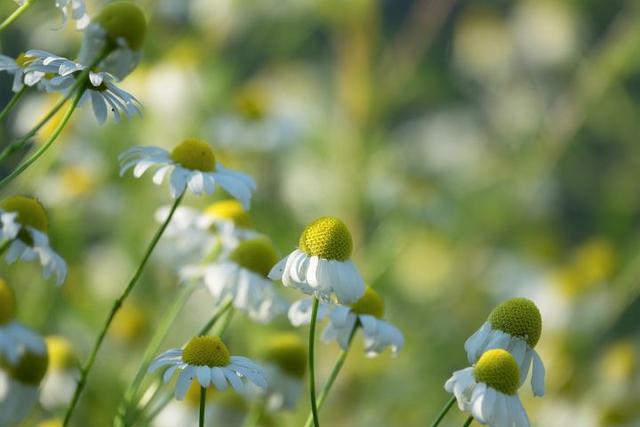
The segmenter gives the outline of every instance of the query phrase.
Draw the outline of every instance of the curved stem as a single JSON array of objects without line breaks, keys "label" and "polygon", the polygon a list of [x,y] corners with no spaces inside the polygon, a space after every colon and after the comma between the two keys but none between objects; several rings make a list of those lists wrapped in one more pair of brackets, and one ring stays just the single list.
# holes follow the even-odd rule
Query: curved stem
[{"label": "curved stem", "polygon": [[75,391],[70,405],[65,415],[63,423],[63,427],[67,426],[79,399],[81,393],[86,385],[88,375],[95,361],[98,352],[109,328],[115,316],[139,279],[154,249],[169,223],[184,196],[184,191],[175,201],[168,216],[156,232],[151,241],[141,261],[132,278],[120,296],[116,299],[106,320],[104,325],[97,338],[89,357],[81,370],[81,376]]},{"label": "curved stem", "polygon": [[314,298],[310,325],[309,340],[309,356],[310,392],[311,410],[314,427],[319,427],[318,406],[317,407],[315,384],[315,362],[314,358],[315,334],[317,319],[317,315],[319,304],[318,298]]},{"label": "curved stem", "polygon": [[[198,334],[198,336],[202,336],[208,334],[209,332],[216,323],[231,307],[233,302],[233,298],[229,298],[221,307],[212,317],[201,329]],[[224,329],[226,329],[226,325],[229,323],[226,323]]]},{"label": "curved stem", "polygon": [[469,418],[468,418],[463,426],[464,427],[465,427],[469,426],[472,422],[474,418],[472,417],[474,416],[469,416]]},{"label": "curved stem", "polygon": [[456,399],[455,395],[450,398],[450,399],[442,409],[438,415],[438,416],[431,426],[432,427],[437,427],[450,409],[453,405],[455,403]]},{"label": "curved stem", "polygon": [[36,0],[28,0],[20,6],[8,17],[0,24],[0,33],[4,30],[30,8]]},{"label": "curved stem", "polygon": [[205,415],[206,393],[206,389],[205,387],[201,387],[200,394],[200,398],[199,419],[199,427],[204,427]]},{"label": "curved stem", "polygon": [[0,121],[4,119],[6,115],[10,112],[27,90],[28,86],[24,85],[23,86],[19,91],[14,93],[12,97],[7,104],[2,110],[0,113]]},{"label": "curved stem", "polygon": [[19,165],[16,169],[7,176],[0,180],[0,188],[4,186],[23,172],[33,163],[46,152],[49,147],[53,144],[64,128],[71,117],[84,93],[85,88],[78,90],[78,91],[71,105],[54,131],[47,141],[34,153],[26,160]]},{"label": "curved stem", "polygon": [[[347,347],[343,350],[341,352],[318,398],[317,405],[319,410],[321,409],[327,396],[344,364],[352,342],[358,327],[358,323],[355,323],[350,333],[347,343]],[[304,427],[310,427],[313,422],[313,415],[309,414]]]}]

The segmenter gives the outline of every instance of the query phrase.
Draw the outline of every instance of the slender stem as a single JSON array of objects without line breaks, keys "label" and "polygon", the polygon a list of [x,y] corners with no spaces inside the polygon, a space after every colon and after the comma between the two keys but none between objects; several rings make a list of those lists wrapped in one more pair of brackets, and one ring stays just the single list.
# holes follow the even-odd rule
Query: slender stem
[{"label": "slender stem", "polygon": [[71,105],[54,131],[47,141],[34,153],[26,160],[19,165],[16,169],[7,176],[0,180],[0,188],[1,188],[18,176],[40,157],[44,154],[49,147],[53,144],[64,128],[71,117],[84,93],[85,88],[78,90],[78,91]]},{"label": "slender stem", "polygon": [[314,355],[315,339],[315,334],[317,319],[317,315],[319,304],[318,298],[314,298],[310,325],[309,340],[309,355],[308,353],[309,361],[310,385],[309,389],[310,393],[311,408],[313,423],[315,427],[319,427],[318,407],[316,401],[315,378],[315,359]]},{"label": "slender stem", "polygon": [[463,426],[464,427],[466,427],[470,425],[474,419],[473,416],[469,416],[469,418],[468,418]]},{"label": "slender stem", "polygon": [[28,0],[20,6],[8,17],[0,24],[0,33],[4,30],[30,8],[36,0]]},{"label": "slender stem", "polygon": [[12,242],[14,240],[8,239],[6,240],[0,244],[0,256],[2,256],[6,251]]},{"label": "slender stem", "polygon": [[68,425],[81,393],[86,385],[88,375],[95,361],[98,352],[109,328],[116,314],[139,279],[153,251],[173,216],[185,193],[183,192],[175,201],[167,218],[161,225],[153,237],[143,257],[141,262],[130,281],[120,296],[116,299],[106,320],[104,325],[97,338],[89,357],[81,370],[81,376],[69,407],[64,417],[63,427]]},{"label": "slender stem", "polygon": [[200,394],[200,399],[199,420],[199,427],[204,427],[205,415],[206,393],[206,389],[205,387],[201,387]]},{"label": "slender stem", "polygon": [[10,100],[0,113],[0,121],[4,119],[6,115],[10,112],[27,90],[28,86],[24,85],[23,86],[18,92],[15,92]]},{"label": "slender stem", "polygon": [[[233,299],[229,298],[214,314],[210,320],[202,327],[197,336],[203,336],[208,334],[208,333],[220,318],[230,309],[232,305]],[[226,324],[224,328],[226,330]]]},{"label": "slender stem", "polygon": [[[342,350],[318,398],[318,409],[321,409],[327,396],[344,364],[352,342],[359,324],[355,323],[351,331],[348,339],[346,348]],[[313,415],[309,414],[304,427],[310,427],[313,422]]]},{"label": "slender stem", "polygon": [[431,426],[432,427],[437,427],[450,409],[453,405],[455,403],[456,399],[455,395],[453,395],[439,413],[438,416]]}]

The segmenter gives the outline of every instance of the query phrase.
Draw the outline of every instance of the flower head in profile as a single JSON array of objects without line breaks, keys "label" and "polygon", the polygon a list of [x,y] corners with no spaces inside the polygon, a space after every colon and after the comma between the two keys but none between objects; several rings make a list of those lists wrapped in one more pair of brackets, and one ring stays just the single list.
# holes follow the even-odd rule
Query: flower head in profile
[{"label": "flower head in profile", "polygon": [[73,72],[78,70],[79,65],[69,59],[55,55],[45,51],[32,49],[20,54],[15,59],[4,55],[0,55],[0,71],[5,71],[14,76],[13,82],[12,91],[17,92],[21,90],[25,85],[29,87],[36,86],[40,90],[47,92],[62,92],[68,88],[74,81]]},{"label": "flower head in profile", "polygon": [[175,391],[175,399],[182,400],[192,382],[196,379],[202,388],[212,386],[219,390],[226,390],[229,384],[237,393],[244,393],[246,386],[244,382],[248,381],[259,387],[263,388],[267,386],[266,380],[262,368],[246,357],[238,356],[231,356],[228,349],[218,336],[199,336],[191,339],[183,349],[171,349],[157,357],[150,365],[149,372],[153,372],[159,368],[168,366],[163,375],[163,382],[168,382],[177,370],[179,373]]},{"label": "flower head in profile", "polygon": [[93,111],[97,121],[101,124],[105,122],[110,110],[116,123],[120,121],[121,114],[124,114],[127,118],[131,118],[136,115],[142,115],[141,110],[141,104],[133,95],[118,87],[114,76],[106,72],[90,72],[89,77],[89,82],[80,102],[85,102],[90,99]]},{"label": "flower head in profile", "polygon": [[468,412],[480,423],[495,427],[529,427],[529,420],[517,392],[520,382],[520,372],[515,359],[510,353],[502,349],[494,349],[483,353],[475,365],[453,373],[452,377],[445,383],[445,389],[456,397],[460,410]]},{"label": "flower head in profile", "polygon": [[40,202],[34,198],[23,196],[11,196],[0,201],[0,243],[5,246],[7,252],[5,258],[8,263],[12,263],[18,259],[26,261],[38,260],[43,268],[43,275],[46,279],[53,274],[56,278],[56,284],[61,285],[67,276],[67,266],[64,260],[50,247],[47,234],[48,226],[48,220],[46,212]]},{"label": "flower head in profile", "polygon": [[26,351],[22,353],[16,363],[4,366],[0,373],[0,425],[9,426],[16,425],[27,417],[31,412],[38,399],[39,385],[46,373],[48,364],[48,357],[45,344],[40,337],[42,352]]},{"label": "flower head in profile", "polygon": [[59,336],[48,336],[45,339],[49,357],[49,367],[43,380],[40,395],[40,403],[46,408],[52,410],[59,408],[66,407],[70,402],[76,387],[78,378],[77,360],[71,344],[65,337]]},{"label": "flower head in profile", "polygon": [[335,217],[320,217],[305,228],[300,238],[298,248],[275,265],[268,276],[274,280],[281,280],[285,286],[297,288],[303,292],[312,295],[325,302],[336,300],[339,304],[350,304],[356,302],[364,294],[364,282],[355,265],[350,259],[353,245],[351,235],[345,224]]},{"label": "flower head in profile", "polygon": [[252,178],[245,174],[225,168],[217,159],[210,145],[204,141],[197,139],[186,139],[170,152],[158,147],[150,146],[133,147],[120,155],[121,166],[120,173],[121,177],[127,170],[133,168],[133,175],[138,178],[152,167],[158,167],[153,176],[153,182],[158,185],[162,183],[166,175],[170,172],[170,190],[172,197],[176,198],[184,193],[187,187],[196,195],[207,194],[213,194],[217,183],[232,196],[241,202],[245,210],[249,210],[252,193],[255,191],[256,185]]},{"label": "flower head in profile", "polygon": [[145,38],[147,26],[146,19],[143,12],[135,3],[128,1],[114,1],[105,6],[103,10],[94,18],[84,31],[84,37],[79,56],[79,61],[84,64],[92,64],[98,56],[107,51],[106,57],[98,63],[98,69],[109,73],[121,80],[125,78],[137,65],[141,57],[141,49]]},{"label": "flower head in profile", "polygon": [[525,298],[513,298],[498,305],[490,314],[488,319],[465,343],[465,349],[470,363],[475,363],[482,354],[489,349],[500,348],[509,351],[513,356],[518,364],[521,376],[520,381],[521,385],[525,381],[530,369],[532,370],[531,383],[533,391],[536,396],[544,395],[545,368],[540,357],[534,349],[541,335],[542,323],[541,315],[534,302]]},{"label": "flower head in profile", "polygon": [[269,272],[278,259],[276,250],[271,240],[265,237],[242,241],[228,256],[221,260],[205,265],[195,265],[184,267],[180,273],[183,280],[201,280],[213,297],[216,305],[220,304],[228,298],[233,299],[233,305],[238,309],[247,313],[251,319],[263,323],[269,322],[277,315],[286,311],[287,303],[279,296],[273,283],[267,276]]},{"label": "flower head in profile", "polygon": [[14,292],[4,280],[0,278],[0,360],[4,360],[7,363],[13,365],[17,363],[23,353],[28,352],[41,354],[46,352],[46,348],[42,339],[39,335],[28,328],[22,325],[15,319],[16,311],[16,301]]}]

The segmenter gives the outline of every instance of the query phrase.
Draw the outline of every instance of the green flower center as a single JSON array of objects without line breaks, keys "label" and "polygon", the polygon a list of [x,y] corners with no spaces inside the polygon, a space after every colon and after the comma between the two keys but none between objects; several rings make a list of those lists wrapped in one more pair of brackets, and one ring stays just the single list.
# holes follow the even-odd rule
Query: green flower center
[{"label": "green flower center", "polygon": [[188,169],[206,172],[211,172],[215,171],[216,163],[216,158],[209,144],[201,140],[195,139],[186,139],[172,150],[170,158],[182,166]]},{"label": "green flower center", "polygon": [[542,321],[540,313],[537,307],[531,300],[524,298],[513,298],[502,303],[495,308],[490,314],[488,319],[493,329],[500,330],[512,336],[521,338],[527,341],[530,347],[534,348],[540,338],[542,325]]},{"label": "green flower center", "polygon": [[261,275],[267,277],[270,271],[278,260],[277,252],[271,241],[267,238],[260,238],[256,239],[242,241],[229,255],[229,259],[244,268]]},{"label": "green flower center", "polygon": [[338,219],[333,217],[321,217],[313,222],[305,228],[300,238],[299,244],[299,248],[309,256],[316,256],[322,259],[344,261],[350,258],[352,250],[352,240],[350,232],[344,223]]},{"label": "green flower center", "polygon": [[273,337],[268,344],[263,356],[265,361],[271,362],[277,365],[285,372],[295,377],[302,378],[305,374],[307,363],[307,350],[305,345],[297,335],[293,334],[281,334]]},{"label": "green flower center", "polygon": [[147,26],[145,17],[140,7],[132,2],[124,1],[116,1],[105,6],[101,12],[93,21],[99,24],[106,32],[108,45],[113,49],[118,47],[118,38],[124,38],[129,48],[135,51],[140,50],[144,41]]},{"label": "green flower center", "polygon": [[17,364],[13,365],[7,364],[4,368],[10,377],[24,384],[37,386],[41,381],[47,371],[48,365],[48,356],[46,352],[43,354],[39,354],[26,351],[21,356]]},{"label": "green flower center", "polygon": [[3,279],[0,279],[0,325],[7,324],[15,318],[16,308],[15,295],[13,291]]},{"label": "green flower center", "polygon": [[226,366],[230,363],[230,355],[226,346],[218,336],[200,336],[192,338],[183,350],[182,358],[184,362],[191,365],[215,367]]},{"label": "green flower center", "polygon": [[76,360],[71,345],[68,340],[60,336],[50,336],[45,339],[49,356],[49,365],[52,370],[57,371],[61,371],[69,369],[75,366]]},{"label": "green flower center", "polygon": [[233,222],[236,226],[244,228],[251,228],[251,221],[249,215],[244,209],[241,203],[235,200],[223,200],[212,204],[204,210],[204,214],[211,218],[225,220]]},{"label": "green flower center", "polygon": [[351,311],[357,314],[364,314],[373,316],[380,319],[384,316],[384,301],[380,295],[375,291],[371,287],[367,286],[363,295],[358,301],[351,305]]},{"label": "green flower center", "polygon": [[482,355],[476,364],[473,371],[476,381],[487,384],[489,387],[508,395],[514,395],[517,391],[520,379],[519,368],[513,356],[508,352],[502,349],[494,349],[486,352]]},{"label": "green flower center", "polygon": [[27,53],[20,53],[16,59],[15,61],[17,65],[23,68],[24,68],[28,66],[34,61],[35,57],[28,55],[25,54]]},{"label": "green flower center", "polygon": [[29,226],[46,233],[48,229],[48,221],[46,212],[38,200],[34,198],[23,196],[10,196],[1,201],[0,202],[0,209],[9,212],[16,212],[18,221],[21,224],[25,226]]}]

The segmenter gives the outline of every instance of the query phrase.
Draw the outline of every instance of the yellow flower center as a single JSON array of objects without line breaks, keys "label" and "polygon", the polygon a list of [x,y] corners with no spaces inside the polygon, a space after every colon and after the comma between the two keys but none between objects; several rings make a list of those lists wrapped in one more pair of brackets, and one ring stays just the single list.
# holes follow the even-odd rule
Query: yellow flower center
[{"label": "yellow flower center", "polygon": [[119,340],[129,343],[133,343],[143,335],[147,327],[147,318],[144,308],[135,303],[131,302],[122,306],[122,307],[115,317],[112,325],[110,329],[110,333]]},{"label": "yellow flower center", "polygon": [[15,295],[13,291],[4,280],[0,278],[0,325],[6,324],[13,320],[15,317],[16,308]]},{"label": "yellow flower center", "polygon": [[52,371],[61,371],[69,369],[75,366],[76,361],[71,344],[67,339],[61,336],[47,336],[45,339],[49,356],[49,365]]},{"label": "yellow flower center", "polygon": [[247,119],[256,121],[264,118],[266,111],[266,104],[263,93],[259,90],[254,88],[255,89],[247,89],[243,90],[236,96],[234,104],[237,111]]},{"label": "yellow flower center", "polygon": [[508,352],[502,349],[494,349],[486,352],[482,355],[476,364],[473,371],[476,381],[487,384],[489,387],[508,395],[512,395],[516,393],[519,385],[519,368],[513,356]]},{"label": "yellow flower center", "polygon": [[39,427],[61,427],[63,426],[62,421],[56,419],[52,419],[50,420],[46,420],[41,422],[36,426]]},{"label": "yellow flower center", "polygon": [[105,6],[101,12],[93,21],[99,24],[106,32],[108,45],[113,49],[118,47],[118,39],[123,38],[125,39],[129,48],[135,51],[140,50],[144,41],[147,26],[145,17],[140,7],[132,2],[126,1],[116,1]]},{"label": "yellow flower center", "polygon": [[542,321],[540,313],[537,307],[532,301],[525,298],[513,298],[502,303],[495,308],[490,314],[488,319],[493,328],[505,332],[512,336],[521,338],[527,341],[530,347],[534,348],[540,338],[542,325]]},{"label": "yellow flower center", "polygon": [[186,139],[172,150],[171,155],[171,159],[182,166],[188,169],[206,172],[211,172],[215,171],[216,163],[216,158],[209,144],[201,140],[195,139]]},{"label": "yellow flower center", "polygon": [[211,367],[222,366],[227,366],[230,362],[230,355],[226,346],[218,336],[200,336],[192,338],[184,348],[182,358],[185,363],[197,366],[207,366]]},{"label": "yellow flower center", "polygon": [[270,271],[279,259],[275,248],[273,244],[267,237],[243,241],[229,254],[229,259],[244,268],[261,275],[267,277]]},{"label": "yellow flower center", "polygon": [[357,314],[364,314],[373,316],[380,319],[384,316],[384,301],[380,295],[375,291],[371,287],[367,286],[363,295],[358,301],[351,305],[351,311]]},{"label": "yellow flower center", "polygon": [[16,59],[15,61],[17,65],[23,68],[27,67],[28,66],[34,61],[35,57],[28,55],[25,53],[20,53]]},{"label": "yellow flower center", "polygon": [[302,378],[305,374],[307,363],[307,351],[306,346],[296,334],[280,334],[273,337],[268,344],[264,353],[264,360],[275,364],[280,367],[283,371],[295,377]]},{"label": "yellow flower center", "polygon": [[233,222],[236,226],[244,228],[251,228],[251,221],[249,215],[244,209],[241,203],[235,200],[223,200],[212,204],[205,209],[204,213],[211,218],[225,220]]},{"label": "yellow flower center", "polygon": [[21,356],[17,364],[13,365],[7,364],[4,368],[10,377],[21,383],[36,386],[39,384],[46,373],[48,365],[48,357],[47,353],[41,354],[34,353],[26,350]]},{"label": "yellow flower center", "polygon": [[48,221],[46,212],[40,202],[34,198],[23,196],[10,196],[0,202],[0,209],[9,212],[16,212],[18,222],[25,226],[29,226],[45,233],[48,231]]},{"label": "yellow flower center", "polygon": [[313,222],[305,228],[300,238],[299,244],[299,248],[309,256],[316,256],[322,259],[344,261],[350,258],[352,250],[352,240],[350,232],[344,223],[338,219],[333,217],[321,217]]}]

